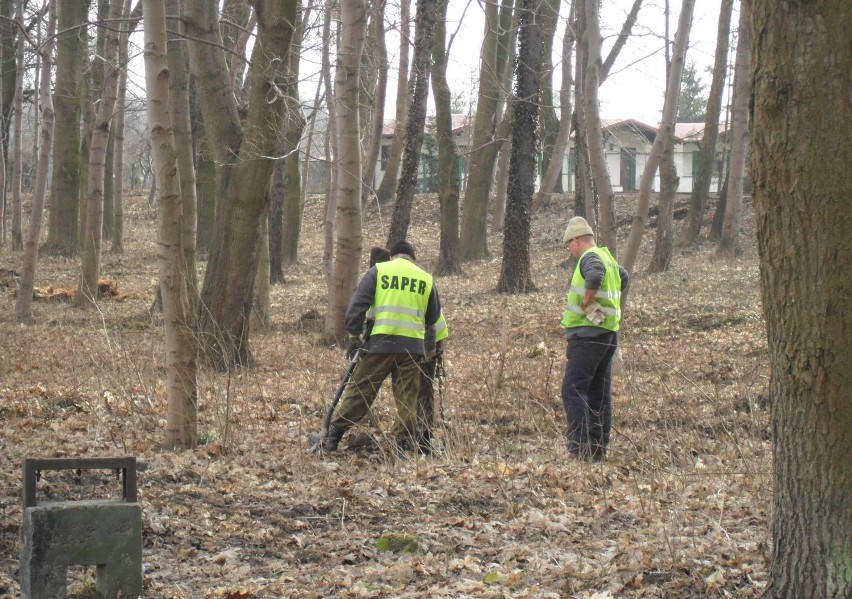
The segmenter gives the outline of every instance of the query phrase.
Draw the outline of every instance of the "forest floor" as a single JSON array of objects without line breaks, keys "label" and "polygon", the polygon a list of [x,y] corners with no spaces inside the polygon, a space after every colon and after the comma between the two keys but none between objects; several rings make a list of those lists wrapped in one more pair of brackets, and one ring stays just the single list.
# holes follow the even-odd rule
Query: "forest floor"
[{"label": "forest floor", "polygon": [[[693,251],[676,250],[671,271],[647,273],[655,229],[647,230],[620,336],[626,372],[614,378],[614,434],[606,463],[589,464],[568,459],[563,442],[565,420],[559,395],[566,348],[559,324],[570,275],[560,237],[570,214],[566,197],[535,211],[531,246],[534,293],[507,296],[494,292],[500,271],[501,234],[488,237],[493,258],[464,265],[464,275],[436,278],[450,327],[439,451],[432,457],[395,458],[386,437],[395,408],[386,387],[375,404],[377,445],[322,457],[307,454],[306,433],[317,429],[346,364],[342,351],[320,344],[327,290],[321,270],[323,199],[310,196],[305,210],[299,265],[285,271],[286,283],[272,287],[271,327],[251,333],[256,367],[226,373],[199,371],[199,449],[178,454],[160,449],[165,414],[163,325],[148,313],[157,280],[154,215],[143,196],[131,196],[126,209],[126,252],[102,254],[102,276],[116,280],[119,294],[86,313],[60,301],[33,303],[33,325],[22,328],[14,320],[15,279],[0,276],[0,597],[18,597],[22,458],[135,455],[139,462],[139,501],[143,509],[144,596],[160,598],[385,597],[751,597],[760,595],[767,577],[772,462],[768,408],[768,357],[760,299],[753,215],[747,198],[742,223],[743,254],[734,261],[719,258],[710,241]],[[97,473],[46,473],[37,488],[40,499],[117,497],[120,484]],[[424,194],[416,199],[410,239],[427,271],[437,264],[437,197]],[[36,287],[74,288],[79,271],[78,259],[40,258]],[[365,248],[383,243],[392,207],[370,207],[364,217]],[[71,568],[69,597],[91,597],[94,568]],[[619,197],[620,241],[625,241],[635,197]],[[20,271],[21,255],[4,247],[0,268]]]}]

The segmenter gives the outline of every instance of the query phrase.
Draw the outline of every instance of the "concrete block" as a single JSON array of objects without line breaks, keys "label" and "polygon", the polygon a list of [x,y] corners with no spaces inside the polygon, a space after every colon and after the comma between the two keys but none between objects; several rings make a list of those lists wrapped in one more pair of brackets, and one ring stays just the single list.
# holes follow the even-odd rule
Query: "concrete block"
[{"label": "concrete block", "polygon": [[106,599],[135,597],[142,596],[141,535],[141,507],[135,502],[98,500],[68,502],[46,502],[24,509],[23,544],[20,575],[22,596],[26,599],[66,598],[67,570],[70,565],[96,565],[96,588]]}]

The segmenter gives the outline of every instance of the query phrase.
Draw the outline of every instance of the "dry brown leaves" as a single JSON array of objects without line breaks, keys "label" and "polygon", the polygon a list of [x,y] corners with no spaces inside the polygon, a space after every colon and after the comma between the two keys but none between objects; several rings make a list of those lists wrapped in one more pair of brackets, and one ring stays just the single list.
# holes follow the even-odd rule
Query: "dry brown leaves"
[{"label": "dry brown leaves", "polygon": [[[495,258],[465,265],[465,275],[438,279],[451,331],[438,456],[398,461],[387,448],[393,405],[386,389],[376,403],[373,450],[347,450],[325,459],[306,455],[305,433],[316,429],[345,365],[340,351],[319,346],[326,292],[320,269],[322,198],[308,199],[299,265],[286,271],[286,284],[272,288],[272,327],[252,334],[257,367],[223,374],[200,372],[200,449],[178,454],[159,450],[165,412],[162,333],[147,311],[157,272],[152,220],[142,196],[130,198],[125,255],[104,252],[102,276],[141,293],[121,303],[103,302],[90,314],[63,304],[35,304],[32,327],[14,324],[12,289],[0,290],[0,596],[17,596],[20,509],[20,461],[23,456],[136,455],[140,461],[139,488],[144,514],[145,596],[238,599],[269,597],[752,597],[765,585],[771,464],[767,408],[767,360],[750,215],[744,220],[745,254],[733,264],[716,259],[712,245],[676,254],[672,271],[651,275],[637,270],[621,338],[627,374],[614,380],[615,429],[609,461],[594,466],[567,460],[561,441],[564,419],[559,394],[565,350],[558,324],[570,275],[559,239],[569,214],[564,197],[535,213],[532,244],[534,293],[510,297],[493,293],[500,270],[501,237],[488,239]],[[427,269],[437,264],[437,197],[418,196],[410,237]],[[39,484],[39,495],[53,498],[114,495],[115,480],[51,476]],[[77,267],[73,261],[42,257],[36,284],[73,287]],[[389,206],[366,213],[364,247],[384,242]],[[90,571],[72,575],[70,596],[85,597],[93,576]],[[382,538],[411,538],[413,551],[383,549]],[[20,254],[3,252],[1,268],[19,268]],[[619,198],[622,217],[632,208],[632,198]]]}]

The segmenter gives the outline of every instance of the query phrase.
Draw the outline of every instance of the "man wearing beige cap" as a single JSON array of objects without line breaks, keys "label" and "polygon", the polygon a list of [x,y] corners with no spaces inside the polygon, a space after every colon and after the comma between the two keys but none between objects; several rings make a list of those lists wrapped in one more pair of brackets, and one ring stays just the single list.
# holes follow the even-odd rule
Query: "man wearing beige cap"
[{"label": "man wearing beige cap", "polygon": [[621,294],[628,288],[628,274],[617,262],[606,247],[597,247],[592,229],[583,217],[575,217],[570,220],[563,237],[564,246],[578,262],[573,274],[561,323],[564,328],[568,342],[566,355],[567,360],[561,395],[568,422],[566,438],[568,451],[572,456],[589,461],[604,461],[611,429],[611,362],[617,346],[617,334],[621,318]]}]

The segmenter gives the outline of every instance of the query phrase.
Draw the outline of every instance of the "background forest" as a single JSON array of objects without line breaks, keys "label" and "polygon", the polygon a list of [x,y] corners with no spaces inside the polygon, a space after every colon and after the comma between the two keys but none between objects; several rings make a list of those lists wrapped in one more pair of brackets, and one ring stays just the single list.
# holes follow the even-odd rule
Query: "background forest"
[{"label": "background forest", "polygon": [[[0,427],[0,594],[17,595],[22,457],[132,455],[139,459],[146,595],[158,597],[495,596],[689,596],[842,597],[851,595],[852,445],[850,278],[839,276],[852,260],[850,65],[850,8],[845,0],[820,3],[718,0],[711,62],[704,11],[700,43],[693,34],[698,2],[510,0],[480,2],[353,0],[0,0]],[[447,375],[440,386],[440,450],[432,459],[393,457],[385,437],[392,402],[383,395],[372,424],[338,456],[306,456],[304,435],[317,427],[342,372],[343,316],[371,247],[405,239],[415,243],[420,264],[435,275],[450,328]],[[595,466],[565,461],[560,385],[566,349],[558,323],[572,266],[560,242],[565,223],[582,214],[632,277],[622,330],[623,364],[614,384],[616,429],[611,460]],[[71,474],[39,482],[47,498],[109,496],[116,485],[110,479]],[[655,96],[655,122],[600,113],[614,91],[642,106]],[[91,595],[93,569],[72,571],[72,597]],[[459,52],[478,55],[478,66],[462,83],[452,69]],[[638,72],[646,83],[615,87],[613,77]],[[481,36],[467,36],[465,15],[480,25]]]}]

